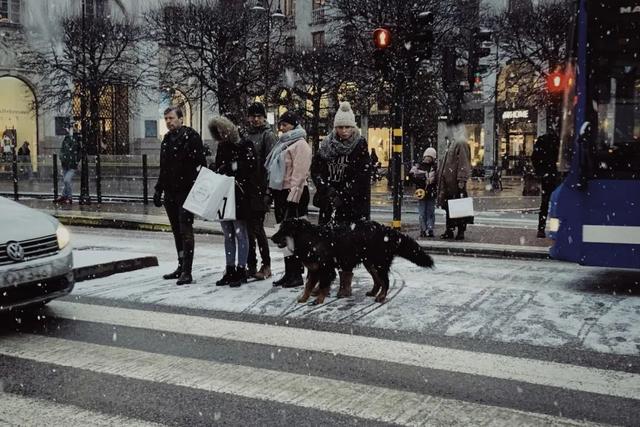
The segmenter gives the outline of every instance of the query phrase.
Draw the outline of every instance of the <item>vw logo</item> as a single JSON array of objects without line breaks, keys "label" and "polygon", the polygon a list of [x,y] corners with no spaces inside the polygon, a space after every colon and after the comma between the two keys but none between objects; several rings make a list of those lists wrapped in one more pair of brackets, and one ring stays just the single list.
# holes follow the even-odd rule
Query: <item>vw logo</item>
[{"label": "vw logo", "polygon": [[6,251],[9,258],[14,261],[21,261],[24,259],[24,255],[25,255],[23,247],[17,242],[9,242],[7,245]]}]

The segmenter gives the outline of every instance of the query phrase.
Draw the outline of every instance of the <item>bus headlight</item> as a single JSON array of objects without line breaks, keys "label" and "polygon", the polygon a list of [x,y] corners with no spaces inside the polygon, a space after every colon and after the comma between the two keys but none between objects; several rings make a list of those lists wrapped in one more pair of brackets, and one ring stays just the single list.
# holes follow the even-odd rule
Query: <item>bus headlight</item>
[{"label": "bus headlight", "polygon": [[560,226],[560,220],[557,218],[549,218],[548,225],[548,229],[550,232],[554,232],[554,233],[558,231]]},{"label": "bus headlight", "polygon": [[61,224],[59,224],[56,233],[59,248],[62,249],[68,245],[70,241],[70,233],[68,229]]}]

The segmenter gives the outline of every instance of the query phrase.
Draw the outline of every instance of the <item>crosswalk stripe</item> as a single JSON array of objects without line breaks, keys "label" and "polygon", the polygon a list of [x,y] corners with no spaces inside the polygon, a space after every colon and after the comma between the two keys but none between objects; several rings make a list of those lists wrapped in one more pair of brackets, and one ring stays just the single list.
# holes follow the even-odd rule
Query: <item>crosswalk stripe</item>
[{"label": "crosswalk stripe", "polygon": [[169,313],[164,313],[58,301],[51,304],[55,317],[182,334],[314,351],[413,366],[529,383],[572,390],[640,400],[640,375],[619,371],[614,371],[518,357],[476,352],[338,333],[260,324],[249,324],[244,322]]},{"label": "crosswalk stripe", "polygon": [[162,425],[117,415],[111,415],[83,409],[76,406],[61,404],[39,399],[0,392],[0,424],[4,425],[27,426],[39,426],[46,425],[51,427],[62,426],[66,427],[109,426],[154,427],[158,427]]},{"label": "crosswalk stripe", "polygon": [[0,354],[50,364],[126,378],[187,387],[208,392],[215,392],[319,410],[371,420],[412,426],[425,424],[426,419],[430,425],[465,425],[470,421],[477,425],[504,425],[535,426],[543,424],[564,425],[596,425],[552,416],[437,397],[332,379],[188,358],[146,352],[142,351],[33,335],[17,335],[1,339]]}]

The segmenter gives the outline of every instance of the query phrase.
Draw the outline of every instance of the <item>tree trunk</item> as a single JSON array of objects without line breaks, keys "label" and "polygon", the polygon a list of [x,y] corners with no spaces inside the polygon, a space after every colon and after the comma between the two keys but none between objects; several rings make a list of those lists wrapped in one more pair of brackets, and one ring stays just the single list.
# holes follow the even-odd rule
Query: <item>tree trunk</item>
[{"label": "tree trunk", "polygon": [[312,121],[312,144],[313,152],[316,153],[319,148],[319,124],[320,120],[321,100],[321,94],[317,93],[313,98]]}]

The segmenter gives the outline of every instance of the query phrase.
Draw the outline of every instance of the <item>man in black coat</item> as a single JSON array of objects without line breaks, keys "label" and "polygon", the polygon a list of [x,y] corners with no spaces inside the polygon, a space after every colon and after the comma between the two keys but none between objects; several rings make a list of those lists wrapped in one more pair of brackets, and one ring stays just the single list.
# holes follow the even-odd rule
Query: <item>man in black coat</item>
[{"label": "man in black coat", "polygon": [[197,177],[200,167],[207,166],[201,136],[193,129],[183,125],[183,114],[181,109],[177,107],[168,107],[163,114],[168,131],[161,144],[160,171],[153,198],[154,206],[161,207],[164,193],[164,205],[171,225],[178,257],[178,266],[175,271],[163,276],[164,280],[177,279],[177,286],[192,283],[192,267],[194,251],[193,214],[182,207]]},{"label": "man in black coat", "polygon": [[[271,277],[269,243],[264,228],[265,216],[269,209],[271,202],[268,192],[268,175],[264,164],[267,156],[277,142],[277,138],[267,121],[266,110],[263,104],[257,102],[250,105],[248,109],[248,125],[246,138],[252,143],[257,162],[256,175],[258,179],[257,194],[251,206],[252,213],[248,221],[249,243],[248,268],[248,275],[254,277],[260,281]],[[256,241],[262,262],[261,268],[257,271]]]},{"label": "man in black coat", "polygon": [[558,159],[559,149],[559,140],[557,136],[553,134],[546,134],[539,137],[534,144],[533,151],[531,158],[535,173],[541,179],[541,202],[537,237],[541,238],[545,238],[545,229],[548,212],[551,193],[554,191],[558,184],[558,172],[556,163]]}]

